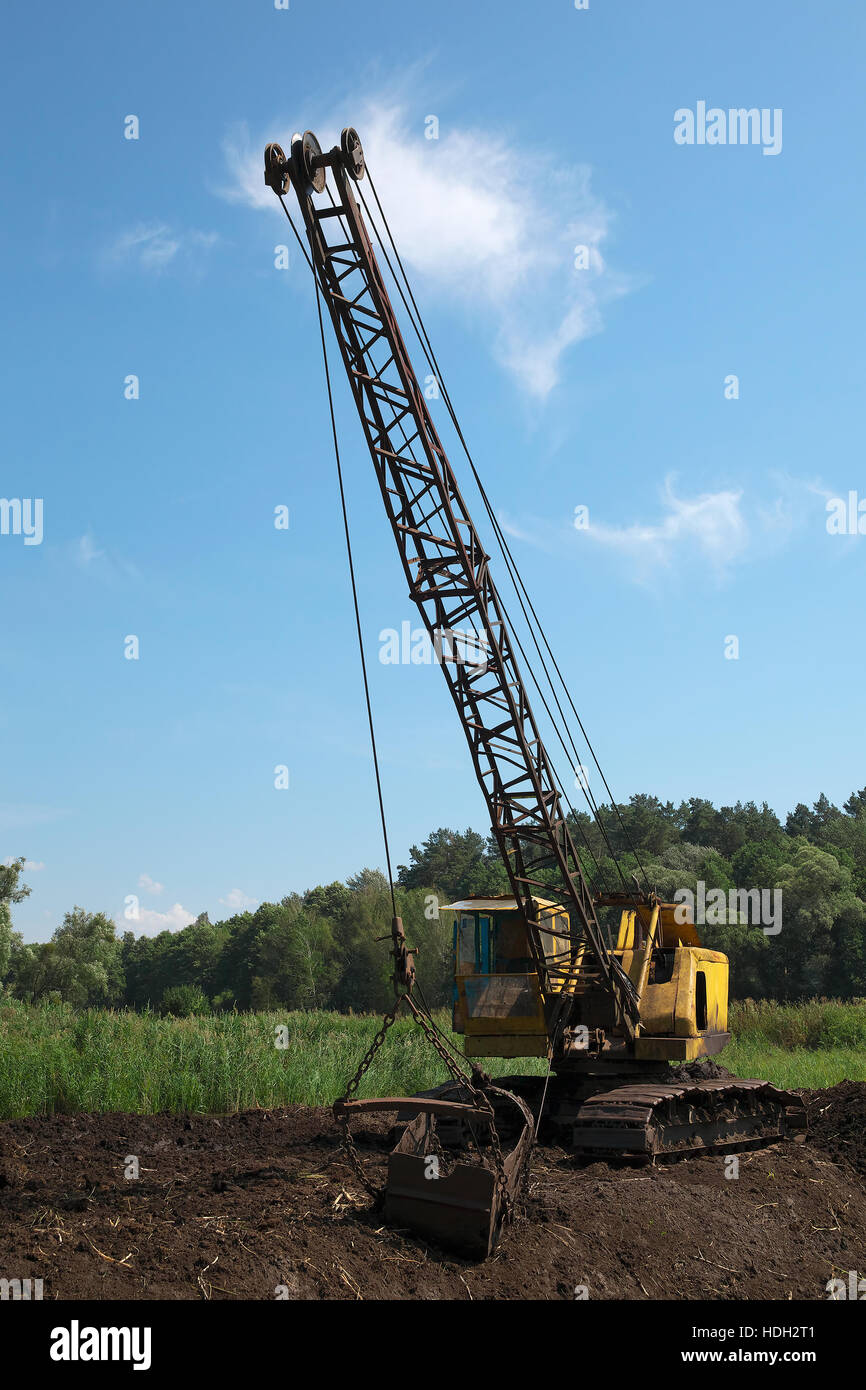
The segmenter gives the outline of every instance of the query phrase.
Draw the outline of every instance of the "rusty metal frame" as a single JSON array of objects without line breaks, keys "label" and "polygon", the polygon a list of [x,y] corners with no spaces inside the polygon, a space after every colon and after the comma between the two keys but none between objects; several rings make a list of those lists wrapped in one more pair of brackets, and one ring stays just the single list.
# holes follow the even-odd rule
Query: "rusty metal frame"
[{"label": "rusty metal frame", "polygon": [[[436,650],[442,650],[442,635],[465,631],[484,661],[441,660],[442,669],[465,733],[477,778],[486,800],[492,827],[516,897],[523,910],[549,1023],[579,1022],[581,994],[601,989],[612,997],[614,1015],[631,1037],[637,1021],[637,1000],[632,983],[607,948],[562,807],[558,787],[532,711],[486,553],[465,504],[413,368],[338,146],[314,162],[331,173],[338,197],[315,194],[303,169],[291,162],[291,176],[305,225],[317,278],[332,324],[410,592]],[[572,950],[568,964],[547,961],[536,926],[535,895],[558,901],[570,916]],[[587,946],[576,983],[574,961],[582,942]],[[553,988],[568,981],[568,993]]]}]

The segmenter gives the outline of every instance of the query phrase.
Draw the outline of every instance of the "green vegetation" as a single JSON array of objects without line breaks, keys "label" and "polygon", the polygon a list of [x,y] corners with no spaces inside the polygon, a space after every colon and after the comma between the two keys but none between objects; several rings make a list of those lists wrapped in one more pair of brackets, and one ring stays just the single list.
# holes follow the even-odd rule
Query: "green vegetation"
[{"label": "green vegetation", "polygon": [[738,1044],[807,1050],[860,1049],[866,1067],[866,1000],[862,999],[848,1003],[831,1000],[808,1000],[796,1005],[783,1005],[771,1000],[747,1000],[732,1003],[729,1014],[729,1027]]},{"label": "green vegetation", "polygon": [[[110,1111],[145,1113],[188,1110],[215,1113],[299,1103],[325,1106],[341,1094],[380,1024],[375,1015],[342,1015],[321,1011],[235,1013],[177,1018],[146,1011],[93,1009],[78,1011],[62,1002],[31,1005],[9,999],[0,1003],[0,1119],[55,1112]],[[792,1087],[829,1086],[843,1079],[866,1080],[866,1005],[811,1000],[800,1006],[744,1002],[731,1011],[735,1040],[721,1058],[730,1071]],[[443,1065],[412,1020],[397,1021],[359,1091],[360,1096],[410,1093],[432,1087],[445,1079]],[[494,1074],[512,1071],[543,1074],[547,1065],[539,1059],[493,1060],[485,1064]],[[437,1013],[438,1026],[449,1033],[446,1010]],[[286,1048],[276,1046],[279,1028],[285,1028]]]},{"label": "green vegetation", "polygon": [[729,1070],[739,1076],[765,1080],[783,1089],[821,1089],[835,1085],[843,1080],[866,1081],[866,1054],[859,1050],[842,1048],[811,1051],[804,1049],[789,1050],[776,1046],[745,1042],[740,1043],[735,1040],[719,1059]]},{"label": "green vegetation", "polygon": [[808,1000],[798,1005],[785,1005],[769,1000],[744,1000],[731,1005],[729,1024],[734,1038],[719,1060],[736,1075],[764,1079],[780,1087],[818,1089],[833,1085],[842,1080],[866,1081],[866,999],[850,1003],[828,1000]]},{"label": "green vegetation", "polygon": [[[220,1014],[185,1018],[163,1017],[149,1011],[90,1009],[80,1012],[64,1004],[46,1003],[34,1007],[10,1000],[0,1004],[0,1119],[62,1111],[116,1111],[140,1113],[189,1110],[215,1113],[299,1103],[324,1106],[340,1096],[382,1021],[378,1016],[342,1015],[317,1011]],[[445,1078],[443,1065],[417,1026],[410,1019],[398,1019],[359,1091],[359,1095],[407,1094],[434,1086]],[[528,1059],[523,1070],[544,1072],[546,1064]],[[438,1025],[450,1034],[444,1009],[437,1016]],[[276,1046],[280,1028],[286,1029],[286,1047]]]}]

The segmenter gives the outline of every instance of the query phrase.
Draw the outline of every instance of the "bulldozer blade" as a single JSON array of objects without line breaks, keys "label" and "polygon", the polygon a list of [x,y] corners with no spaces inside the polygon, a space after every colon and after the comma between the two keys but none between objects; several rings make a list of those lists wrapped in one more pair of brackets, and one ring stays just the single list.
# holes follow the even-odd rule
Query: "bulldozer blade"
[{"label": "bulldozer blade", "polygon": [[384,1205],[385,1221],[468,1256],[483,1259],[494,1250],[509,1207],[516,1199],[529,1158],[532,1141],[532,1126],[527,1122],[514,1148],[503,1158],[504,1193],[498,1184],[496,1169],[486,1163],[469,1163],[457,1159],[448,1173],[440,1173],[434,1133],[435,1116],[421,1112],[405,1129],[401,1138],[390,1155]]}]

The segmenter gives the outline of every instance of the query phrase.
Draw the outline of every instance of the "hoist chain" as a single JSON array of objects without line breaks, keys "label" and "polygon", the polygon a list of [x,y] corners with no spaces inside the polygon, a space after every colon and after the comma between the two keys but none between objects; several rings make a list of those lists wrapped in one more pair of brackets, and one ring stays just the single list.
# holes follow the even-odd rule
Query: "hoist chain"
[{"label": "hoist chain", "polygon": [[[361,1082],[395,1021],[404,1002],[427,1039],[440,1057],[454,1081],[468,1093],[470,1102],[489,1129],[500,1207],[506,1221],[511,1219],[513,1206],[508,1190],[502,1151],[489,1094],[494,1093],[512,1099],[509,1094],[491,1086],[489,1077],[473,1063],[471,1077],[462,1071],[441,1041],[435,1027],[416,1006],[410,994],[400,995],[390,1012],[385,1014],[382,1023],[349,1082],[342,1100],[349,1101],[356,1096]],[[378,1205],[384,1198],[386,1188],[374,1186],[367,1177],[350,1130],[348,1113],[342,1109],[337,1112],[346,1154],[357,1179]],[[444,1153],[436,1132],[434,1119],[430,1131],[438,1157]]]},{"label": "hoist chain", "polygon": [[[384,1040],[389,1029],[395,1021],[402,1000],[398,998],[392,1010],[384,1016],[383,1022],[349,1082],[343,1100],[350,1100],[355,1097],[362,1078],[369,1068]],[[384,1195],[384,1189],[378,1189],[371,1184],[365,1173],[349,1127],[349,1118],[345,1111],[340,1111],[338,1117],[343,1133],[343,1142],[347,1157],[359,1181],[378,1204]]]}]

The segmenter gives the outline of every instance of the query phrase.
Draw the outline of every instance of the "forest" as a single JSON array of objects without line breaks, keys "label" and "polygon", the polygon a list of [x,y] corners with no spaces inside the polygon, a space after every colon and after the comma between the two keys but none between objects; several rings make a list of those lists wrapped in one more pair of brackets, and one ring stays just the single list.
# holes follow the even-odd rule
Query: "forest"
[{"label": "forest", "polygon": [[[380,870],[365,868],[345,881],[315,886],[213,923],[205,912],[184,929],[147,936],[119,929],[107,911],[72,907],[47,942],[26,943],[14,928],[13,909],[31,890],[23,880],[23,857],[0,866],[0,989],[25,1002],[61,1001],[73,1006],[148,1009],[181,1016],[236,1010],[330,1010],[349,1014],[381,1010],[390,997],[388,945],[378,940],[390,931],[391,905],[387,881]],[[866,996],[866,787],[837,808],[823,795],[810,807],[800,802],[783,822],[765,802],[718,807],[697,797],[677,804],[637,793],[626,803],[601,805],[597,819],[582,813],[571,818],[585,875],[595,889],[647,884],[669,902],[684,890],[772,890],[782,907],[773,934],[740,913],[709,914],[699,930],[703,943],[730,956],[732,998],[789,1001],[826,997],[848,1000]],[[418,949],[418,977],[431,1008],[449,1001],[453,914],[439,909],[466,895],[508,893],[507,877],[494,842],[480,833],[439,828],[409,851],[409,863],[398,867],[396,895],[410,945]]]}]

